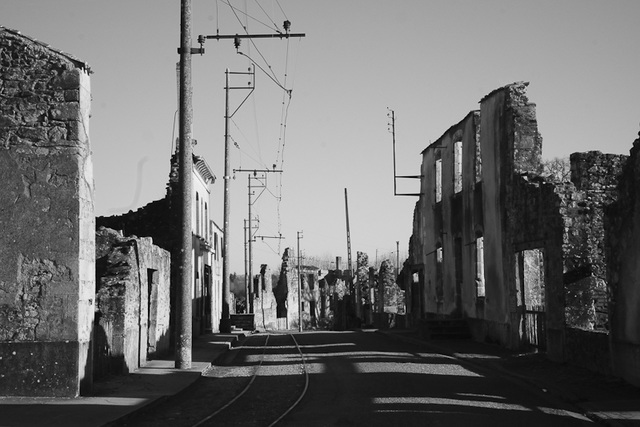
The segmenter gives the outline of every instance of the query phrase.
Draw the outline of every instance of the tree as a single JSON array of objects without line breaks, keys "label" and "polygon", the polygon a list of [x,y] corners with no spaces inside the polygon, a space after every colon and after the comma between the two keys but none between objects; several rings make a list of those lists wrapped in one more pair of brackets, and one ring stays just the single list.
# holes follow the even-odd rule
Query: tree
[{"label": "tree", "polygon": [[566,182],[570,182],[571,178],[571,171],[570,162],[569,158],[562,158],[556,157],[552,159],[543,160],[542,165],[543,171],[541,175],[549,181],[559,183]]}]

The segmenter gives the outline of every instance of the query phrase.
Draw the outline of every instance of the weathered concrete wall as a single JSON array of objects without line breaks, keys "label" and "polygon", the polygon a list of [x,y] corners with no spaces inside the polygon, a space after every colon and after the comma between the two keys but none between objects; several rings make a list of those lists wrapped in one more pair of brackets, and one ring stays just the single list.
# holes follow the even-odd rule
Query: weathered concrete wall
[{"label": "weathered concrete wall", "polygon": [[94,234],[93,176],[89,135],[90,91],[88,67],[82,62],[13,31],[0,27],[0,183],[0,331],[0,372],[4,373],[0,386],[0,395],[59,396],[74,396],[91,388],[91,361],[90,344],[93,313],[95,243]]},{"label": "weathered concrete wall", "polygon": [[96,234],[97,238],[97,282],[95,332],[95,366],[96,378],[111,374],[128,373],[141,366],[148,360],[166,352],[169,347],[169,322],[170,256],[168,252],[154,245],[151,238],[124,237],[117,231],[101,227]]}]

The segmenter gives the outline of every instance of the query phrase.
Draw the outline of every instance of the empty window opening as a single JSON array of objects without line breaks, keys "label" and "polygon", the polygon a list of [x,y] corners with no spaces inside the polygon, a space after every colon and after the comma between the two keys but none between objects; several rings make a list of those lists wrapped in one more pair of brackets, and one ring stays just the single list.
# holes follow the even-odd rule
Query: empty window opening
[{"label": "empty window opening", "polygon": [[436,252],[436,297],[437,301],[442,301],[443,297],[443,255],[444,257],[443,249],[439,243]]},{"label": "empty window opening", "polygon": [[476,133],[475,144],[475,157],[474,168],[475,182],[478,183],[482,181],[482,168],[481,153],[481,149],[479,137],[479,129]]},{"label": "empty window opening", "polygon": [[435,163],[435,202],[438,203],[442,200],[442,159],[437,159]]},{"label": "empty window opening", "polygon": [[454,192],[458,193],[462,191],[462,141],[458,141],[454,143]]},{"label": "empty window opening", "polygon": [[534,347],[542,349],[546,348],[546,337],[545,294],[545,277],[544,254],[541,249],[533,249],[516,253],[516,287],[518,311],[521,317],[519,332],[523,342]]},{"label": "empty window opening", "polygon": [[210,240],[209,233],[209,227],[208,210],[208,206],[206,202],[204,204],[204,236],[206,240]]},{"label": "empty window opening", "polygon": [[475,276],[476,298],[485,298],[485,286],[484,263],[484,245],[483,238],[484,237],[480,236],[476,238],[475,246],[476,250],[476,261]]},{"label": "empty window opening", "polygon": [[198,236],[200,233],[200,211],[199,194],[200,193],[196,192],[196,200],[195,207],[196,219],[195,223],[196,225],[196,229],[195,231]]},{"label": "empty window opening", "polygon": [[544,311],[545,297],[545,290],[544,285],[545,281],[544,266],[544,255],[542,249],[534,249],[518,252],[516,257],[517,298],[519,306],[523,306],[527,310]]}]

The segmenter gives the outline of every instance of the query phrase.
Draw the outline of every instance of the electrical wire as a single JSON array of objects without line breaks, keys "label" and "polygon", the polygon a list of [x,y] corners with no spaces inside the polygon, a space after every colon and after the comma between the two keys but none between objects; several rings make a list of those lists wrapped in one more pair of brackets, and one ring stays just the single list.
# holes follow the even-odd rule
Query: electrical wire
[{"label": "electrical wire", "polygon": [[[229,7],[234,11],[234,15],[236,11],[240,13],[246,17],[247,18],[253,20],[271,30],[273,30],[279,33],[281,33],[281,32],[277,27],[277,25],[273,27],[250,15],[245,11],[242,11],[242,10],[231,5],[229,0],[225,1]],[[242,23],[236,13],[236,16],[241,23],[242,25]],[[243,27],[246,31],[246,27],[244,24]]]},{"label": "electrical wire", "polygon": [[[238,51],[242,55],[248,59],[278,86],[283,90],[277,153],[274,167],[279,165],[282,170],[284,166],[284,155],[286,144],[286,136],[288,117],[292,94],[292,89],[287,89],[287,84],[289,73],[290,41],[287,36],[283,83],[281,83],[269,62],[253,40],[249,37],[248,54]],[[257,5],[271,23],[273,27],[248,13],[246,0],[244,4],[245,12],[233,6],[229,0],[223,0],[229,7],[247,35],[249,34],[249,19],[275,31],[279,34],[283,34],[275,22],[260,3],[256,0]],[[266,190],[277,200],[278,231],[280,235],[282,226],[281,207],[283,189],[282,174],[277,179],[277,187],[276,194],[265,185]],[[253,144],[249,144],[260,160],[257,160],[244,150],[234,141],[237,148],[255,162],[263,165],[267,169],[266,163],[262,159],[260,148],[261,144],[258,139],[258,149],[253,148]],[[263,66],[251,57],[251,47],[252,45],[265,65]],[[255,97],[254,100],[254,117],[257,135],[259,139],[257,115],[255,108]],[[279,1],[275,0],[277,5],[285,19],[289,20]],[[281,239],[279,239],[277,254],[281,254]],[[244,25],[238,13],[244,15],[245,19]],[[233,122],[236,127],[240,130],[237,124]]]},{"label": "electrical wire", "polygon": [[272,77],[267,71],[248,55],[240,51],[238,51],[238,55],[239,54],[246,57],[247,58],[256,66],[262,71],[278,86],[285,91],[285,92],[290,94],[291,90],[286,89],[286,87],[277,80],[277,77]]},{"label": "electrical wire", "polygon": [[256,3],[259,7],[264,13],[267,18],[271,21],[274,26],[274,27],[276,30],[276,32],[281,33],[281,32],[278,26],[269,15],[262,6],[259,1],[260,0],[256,0]]},{"label": "electrical wire", "polygon": [[215,5],[216,3],[216,34],[219,34],[219,7],[218,9],[219,4],[219,0],[216,0]]},{"label": "electrical wire", "polygon": [[280,9],[282,13],[285,18],[286,19],[288,20],[287,16],[283,9],[278,0],[276,0],[276,3]]},{"label": "electrical wire", "polygon": [[[275,78],[275,74],[272,69],[272,68],[253,40],[253,39],[249,38],[251,45],[253,45],[256,50],[273,75],[274,75]],[[236,8],[235,8],[230,4],[230,0],[226,0],[227,3],[231,9],[234,14],[236,18],[243,28],[246,34],[249,35],[247,27],[244,25],[242,25],[242,22],[240,18],[236,12]]]},{"label": "electrical wire", "polygon": [[[245,154],[258,164],[267,169],[269,168],[266,164],[261,158],[260,154],[256,153],[260,159],[260,160],[257,159],[252,156],[247,152],[241,148],[239,144],[234,140],[234,142],[239,150]],[[248,141],[248,139],[237,124],[232,118],[231,121],[243,137]],[[249,146],[253,147],[250,143]]]}]

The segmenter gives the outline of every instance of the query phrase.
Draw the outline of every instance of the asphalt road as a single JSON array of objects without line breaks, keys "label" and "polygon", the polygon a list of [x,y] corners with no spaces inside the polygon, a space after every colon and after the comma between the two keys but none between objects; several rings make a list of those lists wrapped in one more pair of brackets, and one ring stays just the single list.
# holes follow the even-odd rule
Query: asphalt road
[{"label": "asphalt road", "polygon": [[285,414],[276,426],[506,426],[513,427],[594,425],[591,421],[573,412],[561,403],[552,401],[541,392],[495,372],[484,371],[449,357],[428,351],[427,347],[396,341],[375,332],[307,332],[294,335],[304,355],[304,363],[291,335],[252,335],[241,348],[231,351],[226,361],[216,366],[186,391],[121,424],[135,426],[268,426]]},{"label": "asphalt road", "polygon": [[303,400],[278,426],[507,426],[511,427],[534,426],[565,426],[594,425],[591,421],[565,408],[559,403],[550,402],[544,394],[494,372],[477,372],[468,365],[462,365],[458,360],[428,351],[423,347],[397,341],[373,332],[302,333],[297,338],[306,356],[311,378],[309,388]]}]

